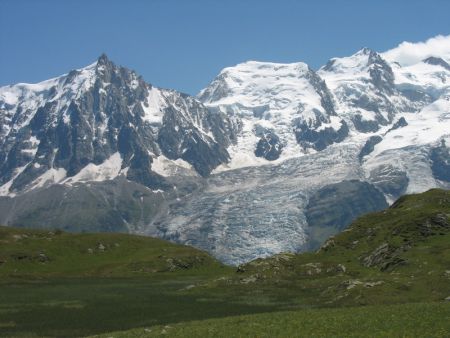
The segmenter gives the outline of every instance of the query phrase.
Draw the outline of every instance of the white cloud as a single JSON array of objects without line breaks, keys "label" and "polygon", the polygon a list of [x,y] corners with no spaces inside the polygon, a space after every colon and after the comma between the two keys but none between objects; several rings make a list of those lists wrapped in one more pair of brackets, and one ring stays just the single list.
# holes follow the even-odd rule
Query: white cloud
[{"label": "white cloud", "polygon": [[424,42],[410,43],[412,42],[403,42],[397,47],[382,53],[382,56],[387,60],[391,62],[397,62],[404,66],[405,66],[417,63],[430,56],[440,57],[450,61],[450,35],[444,36],[439,34],[438,36],[431,38]]}]

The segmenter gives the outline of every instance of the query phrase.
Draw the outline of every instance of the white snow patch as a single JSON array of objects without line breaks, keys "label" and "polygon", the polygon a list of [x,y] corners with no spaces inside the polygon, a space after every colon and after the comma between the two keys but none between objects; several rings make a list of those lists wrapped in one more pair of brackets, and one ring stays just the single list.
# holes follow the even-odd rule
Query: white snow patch
[{"label": "white snow patch", "polygon": [[337,116],[330,116],[330,123],[322,123],[322,125],[317,128],[316,131],[319,131],[327,128],[331,128],[337,131],[338,130],[341,128],[342,124],[342,119]]},{"label": "white snow patch", "polygon": [[156,173],[162,176],[166,177],[173,176],[181,174],[191,176],[197,176],[196,172],[192,165],[182,159],[172,160],[169,159],[163,155],[159,155],[158,157],[154,158],[151,166],[151,170]]},{"label": "white snow patch", "polygon": [[450,71],[439,65],[434,65],[422,62],[412,65],[403,67],[393,64],[392,68],[395,75],[395,83],[398,88],[405,89],[409,89],[422,91],[436,98],[450,90]]},{"label": "white snow patch", "polygon": [[31,185],[31,189],[33,189],[48,186],[57,183],[61,182],[66,176],[67,175],[67,171],[63,168],[51,168],[32,182]]},{"label": "white snow patch", "polygon": [[375,157],[379,154],[387,150],[398,149],[413,145],[417,146],[435,143],[443,137],[450,135],[450,101],[444,99],[440,99],[425,107],[420,112],[415,114],[411,113],[406,113],[398,116],[403,116],[406,120],[408,124],[407,126],[388,132],[381,142],[376,145],[371,157]]},{"label": "white snow patch", "polygon": [[100,181],[110,180],[116,178],[121,173],[122,159],[120,153],[116,151],[111,157],[106,160],[101,164],[97,165],[91,163],[85,166],[80,172],[64,181],[67,184],[71,184],[77,182]]},{"label": "white snow patch", "polygon": [[148,91],[148,95],[145,103],[142,103],[142,107],[144,111],[144,115],[143,120],[148,122],[152,124],[161,124],[164,113],[164,109],[167,107],[167,103],[162,93],[158,88],[153,87]]},{"label": "white snow patch", "polygon": [[9,192],[9,190],[13,183],[16,178],[25,170],[28,165],[29,164],[26,165],[15,169],[15,173],[13,175],[12,179],[10,180],[6,183],[1,186],[0,187],[0,196],[8,196],[13,197],[16,195],[13,193]]}]

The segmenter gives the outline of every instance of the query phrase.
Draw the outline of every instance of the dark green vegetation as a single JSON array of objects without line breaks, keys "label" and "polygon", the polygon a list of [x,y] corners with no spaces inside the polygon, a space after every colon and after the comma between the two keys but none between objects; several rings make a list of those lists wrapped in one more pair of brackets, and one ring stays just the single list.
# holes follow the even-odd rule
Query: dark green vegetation
[{"label": "dark green vegetation", "polygon": [[59,231],[26,230],[0,227],[0,276],[5,280],[15,279],[22,280],[56,277],[143,277],[167,274],[171,277],[175,275],[216,275],[230,269],[222,265],[206,253],[191,247],[173,244],[163,240],[140,236],[108,233],[94,234],[72,234]]},{"label": "dark green vegetation", "polygon": [[297,306],[325,305],[331,306],[386,304],[410,302],[441,301],[450,296],[450,192],[436,189],[421,194],[404,196],[387,210],[362,216],[343,232],[327,241],[318,252],[298,255],[288,254],[278,255],[268,259],[255,260],[239,268],[240,276],[229,280],[228,284],[236,284],[265,294],[269,294],[286,299],[286,305]]},{"label": "dark green vegetation", "polygon": [[82,278],[56,279],[28,282],[19,282],[0,285],[0,337],[11,336],[40,336],[76,337],[153,325],[170,324],[176,322],[254,313],[273,310],[273,307],[266,306],[236,305],[226,300],[208,300],[189,294],[187,290],[191,285],[199,282],[206,277],[178,276],[162,278]]},{"label": "dark green vegetation", "polygon": [[121,234],[73,234],[56,231],[29,230],[0,227],[0,336],[78,336],[142,326],[266,311],[274,308],[269,306],[237,305],[222,299],[206,299],[202,296],[191,295],[189,289],[221,276],[234,273],[235,269],[223,265],[205,253],[190,247],[173,244],[159,239]]},{"label": "dark green vegetation", "polygon": [[[372,334],[387,336],[448,336],[449,302],[444,301],[450,294],[450,192],[434,189],[422,194],[401,197],[390,209],[361,217],[346,230],[328,241],[317,253],[277,255],[267,259],[258,259],[236,269],[222,265],[201,251],[155,239],[121,234],[70,234],[59,232],[20,230],[0,228],[0,336],[21,335],[79,336],[143,327],[127,334],[160,334],[164,330],[175,336],[222,336],[291,336],[297,331],[305,336],[326,336],[341,332],[346,336]],[[257,312],[272,312],[268,314],[184,323],[188,321],[247,314]],[[332,307],[337,309],[311,309],[318,307]],[[369,316],[371,321],[362,322]]]},{"label": "dark green vegetation", "polygon": [[225,338],[238,337],[379,337],[448,337],[450,330],[450,304],[436,303],[417,303],[400,305],[355,307],[335,309],[313,309],[309,310],[278,312],[230,317],[169,325],[135,329],[123,332],[109,333],[102,336],[118,338],[133,337],[159,337],[163,336],[176,337],[221,337]]}]

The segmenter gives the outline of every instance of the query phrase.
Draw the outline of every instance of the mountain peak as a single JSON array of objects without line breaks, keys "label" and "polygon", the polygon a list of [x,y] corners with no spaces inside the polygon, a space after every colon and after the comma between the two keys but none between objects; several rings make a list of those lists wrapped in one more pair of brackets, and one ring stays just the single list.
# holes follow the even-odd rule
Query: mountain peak
[{"label": "mountain peak", "polygon": [[105,65],[110,62],[111,62],[105,53],[102,53],[97,60],[97,64],[100,65]]},{"label": "mountain peak", "polygon": [[365,47],[363,48],[353,55],[353,57],[357,57],[361,56],[368,57],[367,60],[367,65],[373,64],[376,63],[382,63],[386,62],[384,61],[379,53],[367,47]]},{"label": "mountain peak", "polygon": [[333,58],[328,61],[326,65],[321,68],[320,71],[330,72],[337,73],[346,73],[350,72],[354,73],[356,69],[357,70],[366,70],[366,68],[372,64],[377,63],[382,63],[383,60],[379,54],[375,51],[367,47],[365,47],[350,56],[339,58]]},{"label": "mountain peak", "polygon": [[360,55],[358,54],[366,55],[370,55],[375,54],[377,53],[373,50],[367,47],[363,47],[362,49],[358,51],[355,55]]},{"label": "mountain peak", "polygon": [[423,62],[432,65],[442,66],[444,68],[448,70],[450,70],[450,66],[446,61],[439,57],[430,56],[422,61]]}]

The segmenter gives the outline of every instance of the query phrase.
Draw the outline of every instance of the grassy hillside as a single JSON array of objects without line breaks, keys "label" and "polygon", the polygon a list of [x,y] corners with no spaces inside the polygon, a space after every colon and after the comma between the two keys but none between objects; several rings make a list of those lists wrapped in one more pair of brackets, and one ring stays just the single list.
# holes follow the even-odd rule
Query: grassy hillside
[{"label": "grassy hillside", "polygon": [[177,274],[204,274],[211,275],[222,273],[228,269],[206,253],[188,246],[173,244],[162,240],[140,236],[108,233],[94,234],[72,234],[59,231],[25,230],[6,227],[0,227],[0,278],[16,278],[69,277],[93,276],[98,277],[141,277],[164,273]]},{"label": "grassy hillside", "polygon": [[162,337],[213,337],[217,338],[252,337],[357,337],[447,337],[450,330],[450,304],[426,303],[380,306],[356,307],[337,309],[319,309],[268,313],[230,317],[220,319],[216,319],[142,328],[121,332],[110,333],[100,336],[115,338]]},{"label": "grassy hillside", "polygon": [[[350,336],[355,332],[369,333],[373,329],[389,336],[420,336],[429,330],[431,336],[439,336],[449,328],[442,324],[449,317],[450,273],[450,192],[434,189],[425,193],[403,197],[387,210],[362,216],[342,233],[332,238],[317,253],[295,254],[280,254],[270,258],[257,260],[236,268],[224,266],[205,253],[195,249],[151,238],[120,234],[70,234],[61,232],[37,231],[0,228],[0,336],[80,336],[142,327],[130,334],[161,334],[167,325],[175,329],[169,333],[175,336],[219,335],[223,331],[229,336],[253,336],[247,330],[253,329],[256,336],[289,336],[297,331],[316,332],[318,336],[346,328],[345,335]],[[269,312],[251,318],[241,315]],[[360,327],[363,318],[375,318]],[[421,319],[420,325],[408,325]],[[324,321],[312,320],[323,315]],[[239,316],[222,320],[214,318]],[[337,309],[314,309],[320,307]]]},{"label": "grassy hillside", "polygon": [[73,234],[56,231],[28,230],[0,227],[0,336],[44,336],[75,337],[115,330],[122,330],[134,327],[233,315],[271,310],[271,307],[244,305],[237,306],[225,299],[208,300],[198,296],[189,294],[189,289],[226,275],[234,274],[235,268],[224,266],[206,253],[196,249],[153,238],[122,234]]},{"label": "grassy hillside", "polygon": [[342,233],[328,240],[318,252],[297,255],[291,254],[282,254],[266,259],[259,259],[239,267],[237,275],[223,282],[223,285],[232,285],[233,293],[238,291],[264,295],[266,302],[283,304],[287,309],[291,306],[325,306],[361,305],[430,301],[441,301],[450,296],[450,192],[436,189],[424,193],[403,197],[387,210],[362,216]]}]

